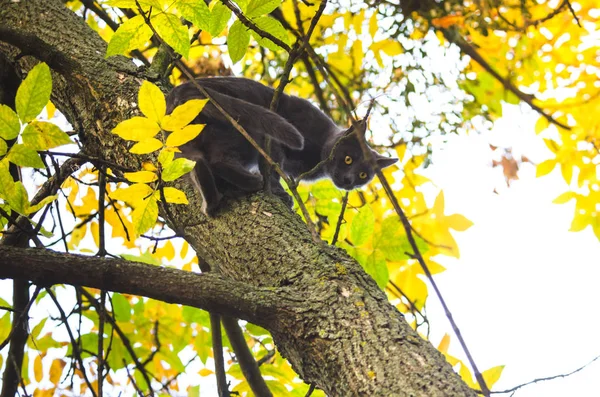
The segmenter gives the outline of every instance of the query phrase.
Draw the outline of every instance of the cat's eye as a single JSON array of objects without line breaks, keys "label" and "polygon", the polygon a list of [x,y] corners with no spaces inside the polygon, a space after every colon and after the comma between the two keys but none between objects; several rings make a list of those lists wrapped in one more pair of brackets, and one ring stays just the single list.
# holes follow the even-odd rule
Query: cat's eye
[{"label": "cat's eye", "polygon": [[365,172],[361,172],[359,175],[360,178],[362,179],[366,179],[367,177],[367,173]]},{"label": "cat's eye", "polygon": [[352,157],[348,156],[346,156],[344,160],[347,165],[348,163],[348,165],[352,164],[353,160]]}]

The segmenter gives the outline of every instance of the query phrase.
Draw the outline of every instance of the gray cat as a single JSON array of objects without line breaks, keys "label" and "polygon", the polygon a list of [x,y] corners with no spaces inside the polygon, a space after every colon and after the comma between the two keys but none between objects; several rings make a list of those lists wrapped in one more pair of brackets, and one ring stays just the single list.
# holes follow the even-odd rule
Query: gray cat
[{"label": "gray cat", "polygon": [[[272,137],[271,157],[278,163],[286,174],[295,178],[312,169],[322,160],[327,159],[335,146],[332,158],[318,170],[305,179],[309,181],[329,177],[339,189],[350,190],[368,183],[374,176],[374,171],[363,156],[358,139],[364,140],[365,129],[352,134],[354,128],[346,129],[340,128],[327,116],[308,101],[298,97],[282,94],[276,114],[268,109],[275,90],[250,79],[231,77],[203,78],[196,80],[252,137],[263,148],[266,135]],[[182,155],[197,162],[191,176],[204,201],[202,211],[206,214],[213,214],[222,197],[221,193],[227,185],[232,185],[243,191],[252,192],[263,188],[263,177],[256,171],[260,155],[209,101],[193,123],[207,124],[202,133],[195,139],[181,147]],[[173,89],[167,99],[167,113],[186,101],[204,97],[192,83],[188,82]],[[292,206],[294,201],[284,190],[276,173],[272,172],[272,192]],[[373,151],[379,168],[384,168],[394,164],[398,159],[385,157]]]}]

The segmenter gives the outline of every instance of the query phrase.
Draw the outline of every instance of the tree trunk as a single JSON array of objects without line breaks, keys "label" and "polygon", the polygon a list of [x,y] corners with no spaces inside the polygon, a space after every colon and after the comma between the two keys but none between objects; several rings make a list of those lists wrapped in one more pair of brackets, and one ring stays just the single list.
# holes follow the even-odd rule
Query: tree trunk
[{"label": "tree trunk", "polygon": [[[458,396],[475,395],[433,346],[418,336],[359,264],[340,249],[312,242],[310,234],[301,219],[276,198],[260,193],[236,199],[227,199],[214,219],[200,215],[200,200],[189,183],[182,180],[175,183],[191,198],[188,206],[170,206],[176,225],[184,230],[186,239],[198,253],[235,285],[244,284],[264,290],[271,290],[273,313],[255,320],[271,332],[278,349],[306,382],[315,384],[331,396],[363,395],[368,396]],[[0,42],[0,52],[13,61],[19,53],[29,55],[17,61],[19,67],[28,68],[32,63],[31,56],[49,64],[53,71],[53,101],[78,131],[85,153],[135,169],[140,160],[128,153],[125,143],[110,131],[120,121],[138,112],[135,104],[139,87],[145,77],[130,60],[119,56],[104,60],[106,43],[80,19],[57,0],[31,0],[16,2],[0,0]],[[238,311],[220,308],[222,315]],[[253,318],[255,314],[247,313],[240,318]],[[11,277],[1,270],[0,277]]]}]

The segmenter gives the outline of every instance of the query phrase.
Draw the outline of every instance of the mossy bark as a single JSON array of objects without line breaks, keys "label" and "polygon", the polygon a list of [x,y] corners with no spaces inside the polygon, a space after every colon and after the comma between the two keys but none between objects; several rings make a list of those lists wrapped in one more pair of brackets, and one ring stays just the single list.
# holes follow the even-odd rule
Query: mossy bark
[{"label": "mossy bark", "polygon": [[[171,207],[176,226],[184,230],[186,238],[201,256],[220,271],[225,278],[260,288],[274,289],[286,310],[279,310],[278,301],[270,302],[275,308],[273,316],[266,316],[259,322],[271,332],[279,350],[306,382],[313,383],[332,396],[460,396],[475,395],[452,369],[439,352],[415,333],[396,309],[388,303],[386,296],[356,262],[340,249],[314,243],[301,219],[276,198],[260,193],[236,199],[227,199],[215,218],[204,218],[198,209],[200,202],[191,185],[184,180],[176,183],[191,199],[190,205]],[[132,62],[121,56],[103,59],[107,44],[80,19],[57,0],[28,0],[15,3],[9,0],[0,0],[0,51],[13,60],[20,54],[28,55],[15,62],[17,67],[27,69],[34,58],[48,63],[54,72],[53,101],[68,118],[78,133],[86,153],[134,169],[140,160],[128,153],[125,143],[109,131],[120,121],[136,113],[137,92],[145,76]]]}]

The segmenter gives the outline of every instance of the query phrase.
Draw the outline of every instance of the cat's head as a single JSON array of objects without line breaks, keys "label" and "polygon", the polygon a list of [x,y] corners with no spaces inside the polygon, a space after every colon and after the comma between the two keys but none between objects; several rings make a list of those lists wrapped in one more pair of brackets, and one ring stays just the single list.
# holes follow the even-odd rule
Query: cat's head
[{"label": "cat's head", "polygon": [[[360,144],[359,139],[366,142],[364,136],[366,128],[366,123],[361,121],[356,124],[360,127],[356,132],[352,126],[340,135],[336,144],[334,144],[333,157],[325,166],[325,171],[336,186],[341,189],[350,190],[364,185],[371,181],[375,175],[375,171],[363,154]],[[391,158],[384,156],[369,148],[373,154],[380,169],[390,166],[397,162],[398,158]]]}]

